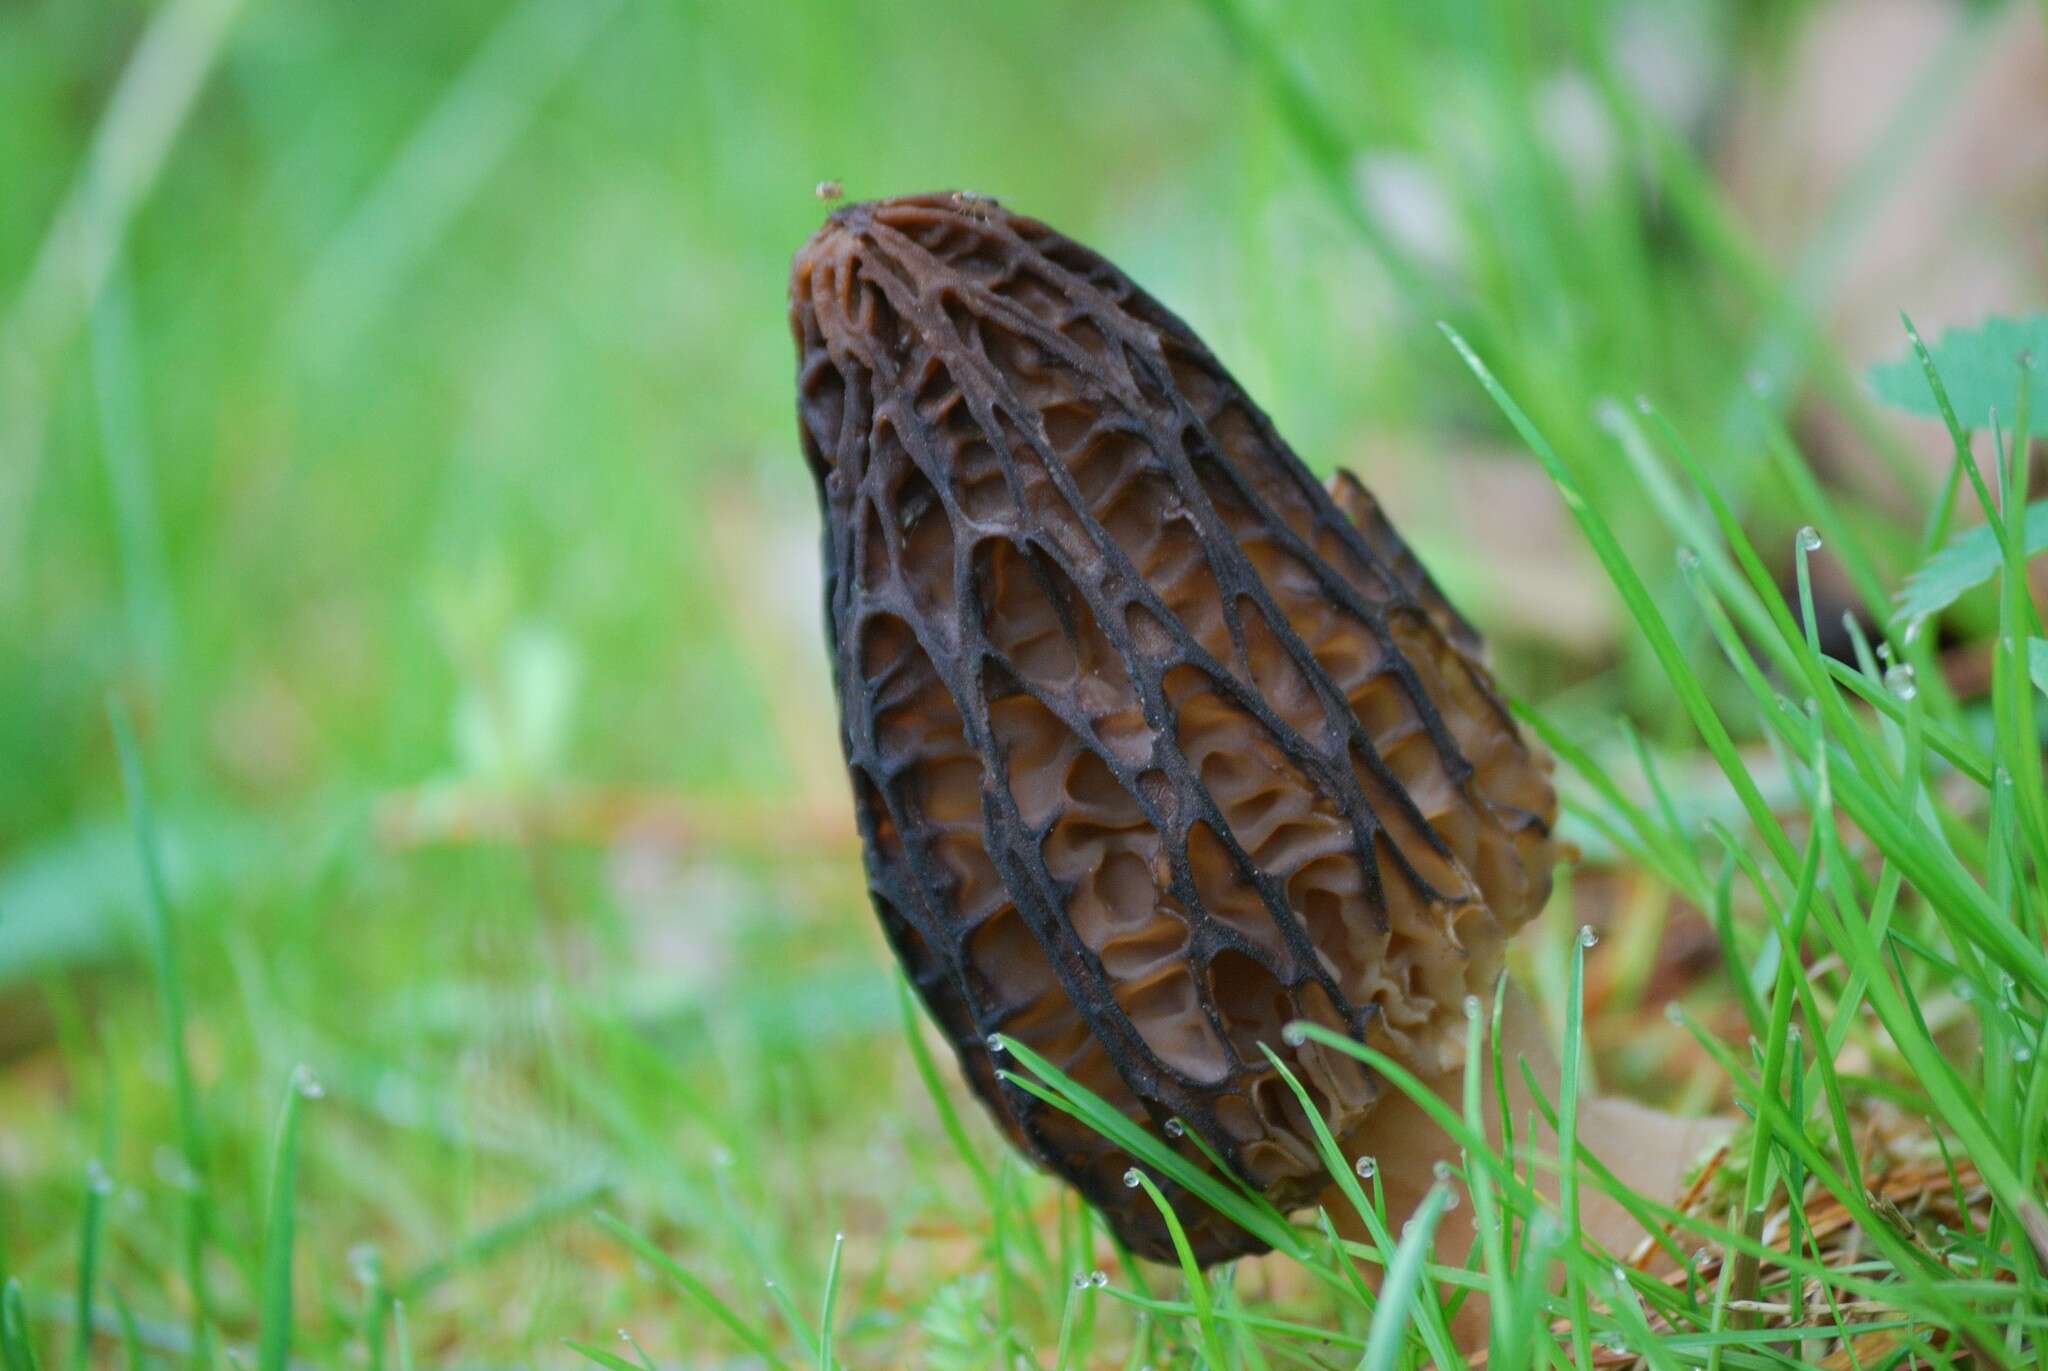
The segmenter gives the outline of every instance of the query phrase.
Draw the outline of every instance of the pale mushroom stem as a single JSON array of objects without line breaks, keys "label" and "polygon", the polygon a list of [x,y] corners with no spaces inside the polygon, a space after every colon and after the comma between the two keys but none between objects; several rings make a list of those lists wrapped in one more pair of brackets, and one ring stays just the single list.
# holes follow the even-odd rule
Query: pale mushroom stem
[{"label": "pale mushroom stem", "polygon": [[[1581,1093],[1576,1109],[1579,1145],[1633,1191],[1664,1204],[1675,1203],[1691,1166],[1733,1126],[1722,1117],[1680,1118],[1633,1102]],[[1386,1216],[1395,1237],[1436,1181],[1439,1162],[1463,1170],[1465,1162],[1458,1145],[1408,1095],[1389,1085],[1363,1129],[1348,1141],[1353,1160],[1371,1155],[1385,1196]],[[1540,1015],[1521,989],[1509,982],[1501,1021],[1501,1054],[1518,1155],[1533,1143],[1541,1156],[1533,1178],[1534,1189],[1553,1202],[1559,1199],[1558,1141],[1536,1110],[1518,1062],[1524,1061],[1553,1107],[1559,1102],[1561,1069]],[[1649,1235],[1583,1170],[1578,1201],[1581,1227],[1588,1240],[1624,1260]],[[1475,1237],[1474,1214],[1461,1189],[1459,1207],[1443,1215],[1435,1245],[1436,1260],[1446,1264],[1464,1263]],[[1344,1237],[1368,1243],[1372,1240],[1346,1198],[1332,1185],[1322,1199]],[[1465,1351],[1484,1344],[1486,1317],[1483,1299],[1468,1299],[1453,1330]],[[1462,1115],[1465,1078],[1462,1069],[1429,1082],[1435,1094]],[[1483,1093],[1489,1144],[1499,1147],[1502,1137],[1497,1096],[1490,1085]]]}]

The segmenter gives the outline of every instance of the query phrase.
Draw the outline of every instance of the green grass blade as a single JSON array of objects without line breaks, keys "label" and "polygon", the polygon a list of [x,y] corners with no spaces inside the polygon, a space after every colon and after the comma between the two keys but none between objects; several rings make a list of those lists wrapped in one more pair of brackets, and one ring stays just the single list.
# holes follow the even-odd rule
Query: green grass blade
[{"label": "green grass blade", "polygon": [[39,1371],[39,1363],[27,1327],[22,1287],[18,1278],[10,1277],[0,1289],[0,1356],[4,1356],[7,1371]]},{"label": "green grass blade", "polygon": [[1690,719],[1731,784],[1759,834],[1786,873],[1797,869],[1797,855],[1742,761],[1724,724],[1714,711],[1699,680],[1636,569],[1603,517],[1595,510],[1560,457],[1462,336],[1445,324],[1444,333],[1480,383],[1542,463],[1652,649]]},{"label": "green grass blade", "polygon": [[1358,1371],[1392,1371],[1406,1335],[1412,1307],[1421,1294],[1418,1289],[1438,1224],[1450,1201],[1452,1192],[1444,1185],[1433,1186],[1411,1220],[1393,1254]]},{"label": "green grass blade", "polygon": [[75,1301],[76,1319],[71,1364],[73,1371],[84,1371],[90,1361],[96,1281],[98,1272],[105,1199],[112,1187],[100,1162],[96,1160],[89,1165],[81,1218]]},{"label": "green grass blade", "polygon": [[834,1235],[832,1252],[828,1264],[819,1329],[817,1371],[831,1371],[835,1364],[832,1350],[842,1257],[845,1239],[843,1232]]},{"label": "green grass blade", "polygon": [[417,1268],[391,1284],[390,1293],[396,1299],[416,1300],[462,1270],[486,1263],[500,1253],[554,1223],[584,1213],[608,1195],[611,1186],[605,1178],[595,1178],[544,1193],[523,1210],[467,1238],[450,1251]]},{"label": "green grass blade", "polygon": [[562,1344],[589,1360],[612,1371],[645,1371],[642,1367],[606,1349],[574,1339],[565,1339]]},{"label": "green grass blade", "polygon": [[116,1288],[111,1293],[118,1323],[124,1365],[128,1371],[143,1371],[145,1364],[144,1345],[141,1330],[132,1309],[120,1290]]},{"label": "green grass blade", "polygon": [[117,699],[110,701],[109,710],[144,880],[146,927],[151,963],[159,996],[173,1087],[180,1156],[185,1169],[184,1222],[182,1264],[191,1304],[189,1365],[203,1369],[212,1361],[211,1316],[205,1257],[211,1210],[204,1131],[187,1047],[185,983],[173,928],[170,902],[140,753],[124,706]]},{"label": "green grass blade", "polygon": [[921,1030],[921,1012],[913,989],[899,967],[895,977],[904,1033],[914,1064],[941,1124],[953,1148],[992,1207],[995,1201],[993,1178],[986,1163],[973,1145],[945,1087]]},{"label": "green grass blade", "polygon": [[319,1088],[304,1066],[294,1069],[280,1114],[272,1156],[271,1177],[263,1247],[260,1299],[259,1371],[287,1371],[293,1331],[293,1265],[295,1244],[297,1179],[302,1113],[306,1101],[319,1097]]}]

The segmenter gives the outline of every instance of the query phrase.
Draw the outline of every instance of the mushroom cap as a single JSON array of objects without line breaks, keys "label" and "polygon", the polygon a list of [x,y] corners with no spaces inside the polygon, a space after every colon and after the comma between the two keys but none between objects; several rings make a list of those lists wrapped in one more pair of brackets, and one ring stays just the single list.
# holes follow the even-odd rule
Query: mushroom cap
[{"label": "mushroom cap", "polygon": [[[802,443],[823,503],[828,633],[872,900],[888,937],[978,1093],[1013,1143],[1078,1187],[1136,1253],[1170,1261],[1173,1250],[1157,1208],[1122,1180],[1132,1158],[1102,1136],[1001,1078],[990,1035],[1011,1034],[1202,1166],[1191,1133],[1283,1210],[1311,1202],[1327,1181],[1307,1115],[1266,1054],[1285,1060],[1340,1143],[1369,1151],[1379,1082],[1356,1060],[1312,1042],[1287,1044],[1282,1026],[1303,1019],[1372,1044],[1427,1077],[1463,1061],[1465,997],[1491,989],[1507,938],[1549,895],[1555,801],[1546,759],[1529,747],[1493,689],[1478,642],[1354,478],[1320,485],[1194,332],[1100,255],[985,197],[938,193],[840,207],[795,257],[790,288]],[[1202,1262],[1262,1250],[1260,1241],[1161,1178]]]}]

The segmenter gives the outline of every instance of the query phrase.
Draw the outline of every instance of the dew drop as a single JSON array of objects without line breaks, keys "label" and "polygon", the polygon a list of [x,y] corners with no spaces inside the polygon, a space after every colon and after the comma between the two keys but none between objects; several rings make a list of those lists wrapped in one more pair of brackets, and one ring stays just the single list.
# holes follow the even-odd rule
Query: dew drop
[{"label": "dew drop", "polygon": [[1668,1022],[1676,1026],[1684,1026],[1685,1016],[1682,1006],[1676,1001],[1670,1001],[1665,1005],[1664,1016]]},{"label": "dew drop", "polygon": [[349,1249],[346,1258],[350,1271],[358,1283],[366,1287],[373,1287],[380,1283],[381,1275],[381,1258],[376,1248],[370,1243],[359,1243]]},{"label": "dew drop", "polygon": [[301,1064],[295,1068],[292,1080],[293,1087],[301,1097],[311,1100],[323,1099],[326,1093],[324,1086],[314,1075],[308,1066]]},{"label": "dew drop", "polygon": [[1355,1160],[1354,1171],[1360,1179],[1371,1179],[1377,1174],[1377,1162],[1375,1157],[1371,1155],[1362,1155]]},{"label": "dew drop", "polygon": [[1469,1021],[1476,1021],[1480,1019],[1483,1009],[1483,1003],[1477,995],[1469,994],[1464,997],[1463,1005],[1465,1016]]},{"label": "dew drop", "polygon": [[92,1194],[103,1197],[112,1194],[115,1188],[111,1177],[98,1159],[89,1160],[86,1170],[87,1187]]},{"label": "dew drop", "polygon": [[1083,1290],[1089,1288],[1092,1280],[1088,1274],[1076,1274],[1072,1279],[1071,1285],[1074,1290]]},{"label": "dew drop", "polygon": [[1597,930],[1590,924],[1582,925],[1577,935],[1577,944],[1584,948],[1592,948],[1599,942],[1600,936]]},{"label": "dew drop", "polygon": [[1688,578],[1696,577],[1701,567],[1701,558],[1696,550],[1688,546],[1680,546],[1676,554],[1676,561],[1679,571]]},{"label": "dew drop", "polygon": [[2031,1061],[2033,1054],[2033,1049],[2027,1043],[2016,1043],[2013,1048],[2011,1055],[2014,1062],[2023,1063]]},{"label": "dew drop", "polygon": [[1164,1125],[1164,1133],[1170,1138],[1178,1139],[1184,1136],[1186,1130],[1183,1121],[1176,1117],[1168,1119]]},{"label": "dew drop", "polygon": [[1110,1282],[1106,1272],[1098,1269],[1089,1274],[1088,1283],[1094,1288],[1106,1288]]},{"label": "dew drop", "polygon": [[1796,546],[1799,551],[1809,553],[1820,550],[1823,545],[1823,540],[1817,530],[1811,525],[1801,527],[1796,536]]},{"label": "dew drop", "polygon": [[1283,1027],[1281,1035],[1284,1043],[1290,1046],[1298,1047],[1304,1044],[1307,1040],[1306,1030],[1298,1024],[1291,1023]]},{"label": "dew drop", "polygon": [[987,1049],[992,1055],[1002,1055],[1005,1050],[1000,1034],[990,1033],[985,1040]]},{"label": "dew drop", "polygon": [[1433,1175],[1438,1183],[1447,1183],[1453,1178],[1453,1169],[1447,1161],[1440,1160],[1433,1164]]},{"label": "dew drop", "polygon": [[1914,668],[1910,664],[1898,663],[1886,668],[1883,675],[1884,684],[1895,697],[1902,701],[1910,701],[1917,696],[1917,685]]},{"label": "dew drop", "polygon": [[828,179],[817,182],[813,193],[819,201],[834,202],[844,198],[845,193],[843,185],[838,179]]},{"label": "dew drop", "polygon": [[1124,1185],[1128,1188],[1138,1188],[1142,1183],[1142,1174],[1135,1166],[1126,1170],[1123,1177]]}]

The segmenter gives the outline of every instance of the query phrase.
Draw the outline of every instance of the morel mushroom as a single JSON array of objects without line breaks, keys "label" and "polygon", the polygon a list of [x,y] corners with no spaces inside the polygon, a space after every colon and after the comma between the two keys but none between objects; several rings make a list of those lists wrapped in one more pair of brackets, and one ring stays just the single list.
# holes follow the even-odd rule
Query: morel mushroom
[{"label": "morel mushroom", "polygon": [[[1191,329],[1096,253],[981,196],[939,194],[840,207],[795,258],[791,287],[802,443],[823,503],[828,632],[872,899],[888,937],[980,1095],[1013,1143],[1076,1185],[1136,1253],[1172,1259],[1161,1215],[1122,1179],[1132,1159],[1105,1139],[998,1078],[991,1037],[1011,1034],[1195,1158],[1188,1130],[1284,1210],[1313,1202],[1329,1180],[1298,1101],[1261,1049],[1286,1059],[1348,1153],[1377,1155],[1394,1205],[1411,1200],[1450,1145],[1422,1114],[1347,1055],[1283,1038],[1283,1025],[1305,1019],[1377,1046],[1426,1079],[1451,1081],[1462,1067],[1467,996],[1491,992],[1508,938],[1550,893],[1555,799],[1544,758],[1528,745],[1493,688],[1478,641],[1354,478],[1321,486]],[[1259,1241],[1183,1192],[1166,1189],[1203,1263],[1261,1250]],[[1512,1048],[1542,1060],[1541,1034],[1518,1009]]]}]

